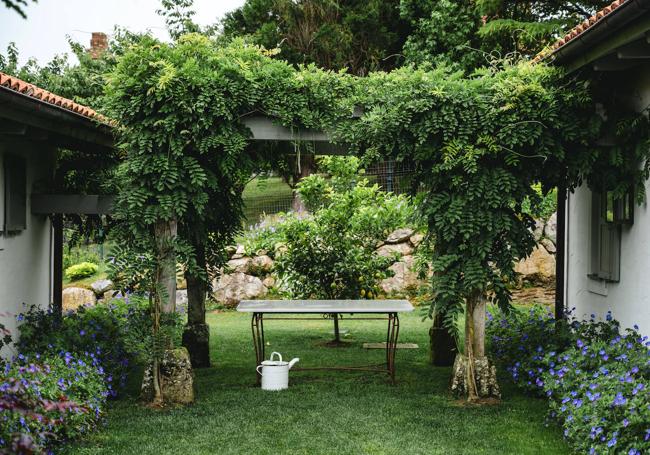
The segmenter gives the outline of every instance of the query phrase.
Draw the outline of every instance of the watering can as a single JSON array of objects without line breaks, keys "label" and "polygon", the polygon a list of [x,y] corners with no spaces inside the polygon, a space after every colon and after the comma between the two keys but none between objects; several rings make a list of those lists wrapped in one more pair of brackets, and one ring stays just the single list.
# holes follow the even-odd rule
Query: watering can
[{"label": "watering can", "polygon": [[[274,391],[288,389],[289,371],[293,365],[299,361],[299,358],[295,358],[288,362],[283,361],[281,355],[277,352],[273,352],[268,360],[263,361],[256,369],[262,378],[261,385],[262,390],[269,390]],[[274,360],[276,354],[279,360]]]}]

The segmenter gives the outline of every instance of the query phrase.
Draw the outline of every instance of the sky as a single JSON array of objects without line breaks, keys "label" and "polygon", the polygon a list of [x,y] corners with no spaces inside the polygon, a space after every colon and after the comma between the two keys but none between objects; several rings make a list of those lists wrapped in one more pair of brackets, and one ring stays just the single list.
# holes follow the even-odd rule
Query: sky
[{"label": "sky", "polygon": [[[92,32],[103,32],[110,35],[115,24],[120,25],[134,32],[150,30],[157,38],[168,39],[163,18],[157,15],[156,11],[160,6],[160,0],[38,0],[38,3],[30,3],[25,9],[27,16],[26,20],[16,13],[5,8],[0,3],[0,53],[5,54],[7,46],[11,41],[15,42],[20,53],[20,60],[22,64],[30,57],[35,57],[41,64],[45,64],[58,54],[70,53],[66,35],[70,36],[76,41],[88,46]],[[213,24],[227,12],[235,9],[243,4],[245,0],[195,0],[195,21],[202,25]]]}]

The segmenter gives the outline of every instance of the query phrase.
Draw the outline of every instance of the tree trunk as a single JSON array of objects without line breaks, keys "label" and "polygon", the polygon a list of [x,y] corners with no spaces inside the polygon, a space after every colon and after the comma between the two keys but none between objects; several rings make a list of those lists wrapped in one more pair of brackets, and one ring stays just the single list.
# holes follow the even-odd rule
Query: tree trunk
[{"label": "tree trunk", "polygon": [[311,154],[301,154],[298,159],[300,159],[298,168],[294,174],[293,178],[294,180],[294,185],[292,204],[292,210],[297,213],[305,212],[306,208],[298,193],[295,189],[296,186],[299,182],[303,178],[312,174],[315,168],[315,156]]},{"label": "tree trunk", "polygon": [[[205,318],[205,302],[207,290],[207,284],[204,278],[198,274],[187,271],[186,275],[188,299],[188,321],[183,333],[182,340],[182,344],[188,350],[192,367],[197,368],[204,368],[210,366],[209,344],[209,327],[206,323]],[[204,271],[206,270],[205,246],[198,243],[194,245],[196,253],[197,266]]]},{"label": "tree trunk", "polygon": [[157,276],[158,280],[156,284],[156,292],[160,295],[161,309],[162,313],[171,313],[175,312],[176,298],[176,258],[173,243],[177,235],[177,224],[176,220],[158,220],[154,226],[154,231],[160,271]]},{"label": "tree trunk", "polygon": [[477,401],[482,398],[500,398],[500,392],[496,377],[496,369],[485,355],[485,319],[486,301],[484,295],[478,293],[467,299],[465,317],[465,355],[458,354],[455,359],[451,384],[452,391],[458,395],[466,395],[469,401]]}]

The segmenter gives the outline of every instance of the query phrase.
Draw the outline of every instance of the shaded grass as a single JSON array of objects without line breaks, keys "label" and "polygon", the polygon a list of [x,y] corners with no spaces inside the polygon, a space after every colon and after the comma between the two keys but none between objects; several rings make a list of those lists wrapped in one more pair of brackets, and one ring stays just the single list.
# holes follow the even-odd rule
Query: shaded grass
[{"label": "shaded grass", "polygon": [[256,178],[250,181],[246,186],[242,195],[244,202],[244,214],[246,221],[250,224],[254,224],[258,222],[263,213],[271,214],[283,211],[288,211],[291,207],[292,195],[293,193],[290,187],[285,183],[281,177],[269,177],[267,178]]},{"label": "shaded grass", "polygon": [[[68,449],[68,453],[93,454],[215,454],[553,454],[570,453],[557,428],[543,426],[546,402],[523,396],[506,384],[502,403],[494,406],[470,406],[449,396],[447,392],[450,368],[433,368],[427,364],[428,321],[422,322],[417,314],[402,316],[400,341],[419,343],[418,350],[400,350],[397,354],[397,386],[391,386],[385,375],[354,372],[291,372],[290,389],[280,392],[264,392],[255,386],[254,359],[249,316],[227,312],[208,315],[212,331],[211,345],[214,367],[196,371],[197,400],[194,406],[157,411],[140,406],[130,396],[112,403],[105,428],[85,442]],[[384,341],[385,321],[344,322],[341,328],[349,330],[348,348],[324,348],[321,343],[331,337],[332,325],[324,321],[266,321],[267,355],[278,349],[287,359],[296,356],[301,358],[299,365],[307,366],[375,363],[383,360],[383,350],[362,350],[362,342]],[[137,378],[133,378],[131,394],[137,393]]]}]

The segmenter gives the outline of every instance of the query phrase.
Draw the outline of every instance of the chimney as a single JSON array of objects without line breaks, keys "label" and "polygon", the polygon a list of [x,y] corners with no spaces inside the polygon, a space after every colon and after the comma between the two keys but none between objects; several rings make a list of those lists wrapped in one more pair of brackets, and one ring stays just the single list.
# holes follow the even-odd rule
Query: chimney
[{"label": "chimney", "polygon": [[101,32],[93,32],[90,44],[89,55],[90,53],[91,58],[96,59],[100,58],[103,53],[107,50],[108,46],[108,38],[106,34]]}]

